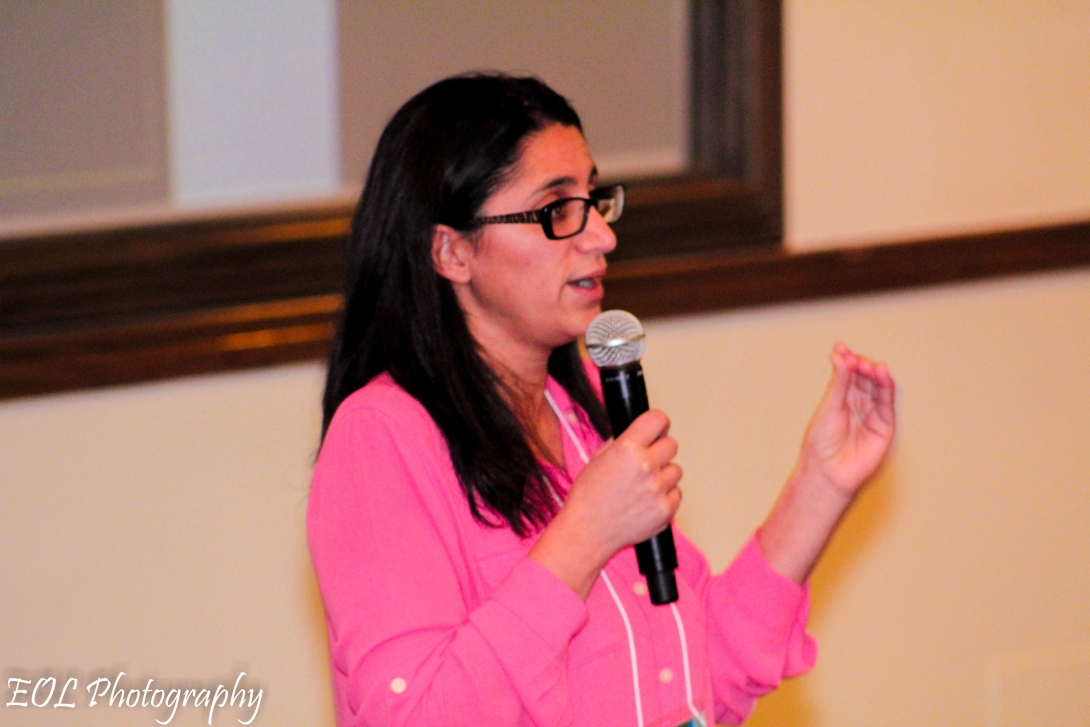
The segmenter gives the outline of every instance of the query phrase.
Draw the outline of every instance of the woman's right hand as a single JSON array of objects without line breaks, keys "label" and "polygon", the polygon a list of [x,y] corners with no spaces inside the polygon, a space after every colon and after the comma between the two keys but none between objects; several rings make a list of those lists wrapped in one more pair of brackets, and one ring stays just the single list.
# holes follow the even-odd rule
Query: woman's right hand
[{"label": "woman's right hand", "polygon": [[660,410],[650,410],[639,417],[618,437],[602,446],[574,481],[563,507],[551,523],[546,527],[528,555],[570,586],[582,599],[586,598],[602,567],[620,549],[649,538],[667,526],[680,504],[681,493],[678,483],[682,475],[681,468],[672,461],[677,452],[677,441],[668,435],[669,419]]}]

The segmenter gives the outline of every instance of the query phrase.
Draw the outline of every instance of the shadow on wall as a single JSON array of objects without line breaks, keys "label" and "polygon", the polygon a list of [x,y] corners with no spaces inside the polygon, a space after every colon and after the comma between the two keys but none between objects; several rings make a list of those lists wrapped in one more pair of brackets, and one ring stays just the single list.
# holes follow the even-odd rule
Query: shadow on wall
[{"label": "shadow on wall", "polygon": [[[811,579],[812,595],[810,630],[818,638],[819,654],[817,669],[821,669],[823,659],[820,634],[823,621],[837,612],[837,600],[860,566],[875,549],[876,541],[892,521],[900,483],[897,467],[897,453],[895,449],[887,463],[859,497],[844,520]],[[778,690],[759,701],[753,714],[745,723],[747,727],[818,727],[822,722],[816,708],[817,700],[809,689],[810,680],[804,676],[784,681]]]}]

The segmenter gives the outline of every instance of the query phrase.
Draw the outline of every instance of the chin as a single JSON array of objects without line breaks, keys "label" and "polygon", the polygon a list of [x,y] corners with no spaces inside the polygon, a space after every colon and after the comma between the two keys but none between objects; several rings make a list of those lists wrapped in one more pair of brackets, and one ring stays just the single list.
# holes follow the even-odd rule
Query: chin
[{"label": "chin", "polygon": [[575,311],[570,310],[557,322],[556,335],[553,339],[553,348],[565,345],[583,337],[592,320],[601,312],[601,304],[597,304]]},{"label": "chin", "polygon": [[584,318],[579,323],[573,330],[574,334],[572,340],[584,337],[590,324],[597,315],[601,312],[601,308],[599,307]]},{"label": "chin", "polygon": [[584,310],[578,318],[578,327],[580,331],[579,335],[583,335],[595,317],[596,317],[602,312],[602,308],[600,302]]}]

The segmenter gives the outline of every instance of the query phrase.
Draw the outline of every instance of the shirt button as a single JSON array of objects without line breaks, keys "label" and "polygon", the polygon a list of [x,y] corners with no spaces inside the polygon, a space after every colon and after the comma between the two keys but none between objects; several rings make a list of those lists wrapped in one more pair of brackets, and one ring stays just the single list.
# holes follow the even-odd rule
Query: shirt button
[{"label": "shirt button", "polygon": [[646,584],[642,581],[638,581],[633,583],[632,588],[634,593],[638,596],[643,596],[647,594],[647,588]]},{"label": "shirt button", "polygon": [[401,694],[406,690],[407,686],[406,681],[402,678],[398,677],[393,679],[390,684],[390,688],[393,693],[397,694]]},{"label": "shirt button", "polygon": [[672,671],[669,667],[665,667],[659,672],[659,677],[660,681],[667,684],[673,681],[674,675]]}]

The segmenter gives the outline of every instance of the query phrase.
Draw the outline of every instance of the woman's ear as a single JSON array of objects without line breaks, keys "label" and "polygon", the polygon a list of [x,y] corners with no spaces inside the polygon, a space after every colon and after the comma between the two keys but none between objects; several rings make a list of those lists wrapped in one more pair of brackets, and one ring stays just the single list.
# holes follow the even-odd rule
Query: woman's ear
[{"label": "woman's ear", "polygon": [[471,272],[469,264],[474,252],[474,247],[464,234],[446,225],[438,224],[433,227],[432,247],[431,251],[433,266],[438,274],[456,284],[464,284],[469,282],[471,278]]}]

